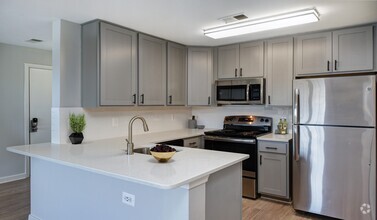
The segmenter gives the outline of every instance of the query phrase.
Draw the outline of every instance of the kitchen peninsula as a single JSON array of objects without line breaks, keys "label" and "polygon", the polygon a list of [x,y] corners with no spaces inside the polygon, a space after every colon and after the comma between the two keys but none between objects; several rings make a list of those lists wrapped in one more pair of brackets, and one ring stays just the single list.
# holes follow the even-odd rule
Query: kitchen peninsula
[{"label": "kitchen peninsula", "polygon": [[[129,219],[182,220],[241,219],[242,204],[241,187],[242,160],[247,159],[248,155],[179,147],[177,152],[171,160],[166,163],[158,163],[152,156],[143,154],[125,155],[126,144],[124,138],[109,139],[85,143],[81,145],[61,144],[54,144],[50,143],[9,147],[9,151],[31,157],[31,213],[28,220],[69,219]],[[203,134],[203,130],[189,129],[184,129],[177,131],[149,133],[134,136],[135,148],[151,146],[155,143],[180,138],[196,137]]]}]

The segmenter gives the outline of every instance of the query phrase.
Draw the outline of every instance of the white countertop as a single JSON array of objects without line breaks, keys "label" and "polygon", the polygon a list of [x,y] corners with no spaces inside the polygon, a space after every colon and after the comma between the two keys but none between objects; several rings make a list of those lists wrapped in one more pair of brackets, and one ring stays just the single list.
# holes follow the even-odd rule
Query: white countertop
[{"label": "white countertop", "polygon": [[259,137],[257,139],[261,141],[270,141],[283,142],[287,142],[292,139],[292,134],[280,135],[282,134],[269,133],[271,134],[267,134]]},{"label": "white countertop", "polygon": [[[179,151],[166,163],[159,163],[150,155],[139,154],[129,155],[125,155],[126,142],[124,137],[88,142],[79,145],[65,144],[55,144],[49,143],[30,145],[24,145],[7,148],[9,151],[20,154],[53,162],[60,164],[93,172],[100,174],[164,189],[169,189],[179,187],[235,164],[249,157],[249,155],[199,149],[175,147]],[[141,134],[132,136],[136,148],[149,146],[153,143],[169,140],[192,137],[203,135],[204,130],[194,129],[182,129],[182,130]]]}]

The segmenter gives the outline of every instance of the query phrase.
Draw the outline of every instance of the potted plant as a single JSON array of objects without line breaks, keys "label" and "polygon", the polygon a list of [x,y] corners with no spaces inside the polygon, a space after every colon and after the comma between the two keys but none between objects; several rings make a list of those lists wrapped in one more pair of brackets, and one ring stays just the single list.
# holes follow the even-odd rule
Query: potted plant
[{"label": "potted plant", "polygon": [[81,144],[84,138],[83,133],[82,133],[85,128],[86,124],[85,119],[85,115],[83,114],[79,114],[75,115],[74,113],[70,113],[69,116],[70,127],[73,132],[69,137],[70,140],[72,144]]}]

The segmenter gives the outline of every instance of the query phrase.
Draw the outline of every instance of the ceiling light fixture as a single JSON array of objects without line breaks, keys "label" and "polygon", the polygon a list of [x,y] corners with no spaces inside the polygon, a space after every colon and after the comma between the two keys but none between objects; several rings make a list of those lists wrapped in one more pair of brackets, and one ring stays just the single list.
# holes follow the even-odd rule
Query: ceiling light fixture
[{"label": "ceiling light fixture", "polygon": [[233,23],[216,27],[207,29],[204,29],[204,35],[215,39],[228,37],[246,34],[251,33],[280,28],[297,25],[319,21],[319,15],[316,9],[307,9],[278,15],[274,16],[268,17],[252,20],[247,20],[235,23]]}]

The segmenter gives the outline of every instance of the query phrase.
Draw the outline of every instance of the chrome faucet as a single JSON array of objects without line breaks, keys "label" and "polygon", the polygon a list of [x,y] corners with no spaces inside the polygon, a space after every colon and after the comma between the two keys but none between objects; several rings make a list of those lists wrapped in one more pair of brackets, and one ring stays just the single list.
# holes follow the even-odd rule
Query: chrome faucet
[{"label": "chrome faucet", "polygon": [[128,130],[128,139],[126,139],[127,143],[127,153],[128,155],[132,155],[134,150],[134,145],[132,141],[132,127],[133,123],[136,119],[140,119],[143,123],[143,127],[145,132],[149,131],[148,125],[147,124],[144,118],[140,116],[135,116],[129,121]]}]

